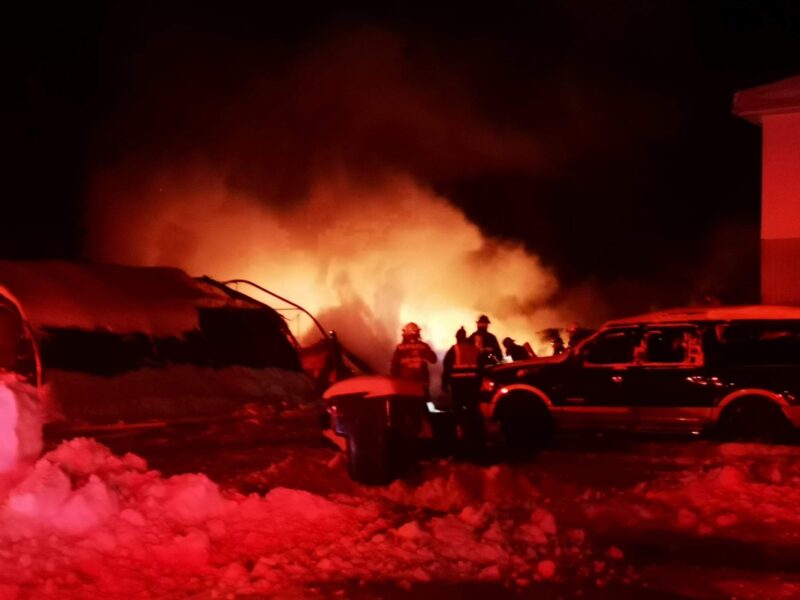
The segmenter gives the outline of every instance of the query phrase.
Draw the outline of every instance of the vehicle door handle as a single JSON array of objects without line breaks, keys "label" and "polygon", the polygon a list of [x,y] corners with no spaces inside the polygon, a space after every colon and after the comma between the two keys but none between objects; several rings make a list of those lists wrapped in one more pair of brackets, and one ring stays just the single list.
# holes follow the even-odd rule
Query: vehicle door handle
[{"label": "vehicle door handle", "polygon": [[623,380],[623,376],[619,375],[614,375],[612,376],[611,377],[611,381],[615,383],[622,383],[624,379]]}]

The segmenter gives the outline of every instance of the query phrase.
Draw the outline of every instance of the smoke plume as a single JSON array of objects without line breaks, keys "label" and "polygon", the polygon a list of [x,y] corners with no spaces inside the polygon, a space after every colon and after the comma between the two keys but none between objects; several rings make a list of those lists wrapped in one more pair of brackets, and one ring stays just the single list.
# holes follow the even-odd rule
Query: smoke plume
[{"label": "smoke plume", "polygon": [[[227,50],[228,60],[209,61],[156,44],[132,68],[133,92],[128,103],[123,103],[98,138],[98,159],[91,188],[87,250],[91,258],[131,264],[180,266],[195,275],[250,279],[305,306],[339,334],[345,344],[384,371],[403,322],[416,321],[439,352],[452,344],[455,330],[464,324],[469,330],[480,312],[491,316],[495,334],[538,343],[535,331],[562,321],[545,306],[558,287],[552,273],[518,243],[486,236],[453,204],[435,190],[460,176],[536,170],[541,151],[530,138],[494,125],[475,107],[469,87],[455,75],[449,80],[424,74],[426,57],[413,56],[400,38],[382,31],[369,30],[335,36],[282,66],[241,66],[242,49]],[[145,67],[157,63],[155,74]]]}]

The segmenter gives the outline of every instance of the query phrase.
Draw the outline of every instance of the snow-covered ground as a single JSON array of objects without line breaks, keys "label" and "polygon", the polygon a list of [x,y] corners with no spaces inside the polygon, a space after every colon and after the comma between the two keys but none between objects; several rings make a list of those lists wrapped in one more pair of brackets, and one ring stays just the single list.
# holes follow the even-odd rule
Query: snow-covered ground
[{"label": "snow-covered ground", "polygon": [[[212,433],[213,443],[196,439],[181,445],[165,436],[136,442],[139,451],[162,471],[150,470],[143,457],[113,451],[94,439],[77,438],[59,444],[19,478],[0,500],[0,598],[198,598],[413,597],[800,598],[800,448],[697,442],[567,439],[526,463],[477,465],[452,460],[428,460],[413,478],[382,488],[362,487],[349,481],[341,456],[318,440],[286,439],[264,445],[240,435],[237,444]],[[133,443],[131,438],[110,441],[117,449]]]}]

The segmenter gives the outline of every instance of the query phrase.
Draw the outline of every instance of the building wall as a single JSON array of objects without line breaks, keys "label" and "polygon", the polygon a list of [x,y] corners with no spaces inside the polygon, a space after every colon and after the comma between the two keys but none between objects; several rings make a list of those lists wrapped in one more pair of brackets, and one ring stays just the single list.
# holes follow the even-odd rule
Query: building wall
[{"label": "building wall", "polygon": [[762,115],[763,135],[762,223],[761,234],[762,263],[761,284],[762,303],[785,304],[800,304],[800,113]]}]

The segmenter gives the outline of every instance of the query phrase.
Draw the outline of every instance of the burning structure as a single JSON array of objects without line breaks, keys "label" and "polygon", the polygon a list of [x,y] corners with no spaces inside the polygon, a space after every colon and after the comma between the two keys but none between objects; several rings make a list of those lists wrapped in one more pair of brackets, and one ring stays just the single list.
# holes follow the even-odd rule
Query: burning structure
[{"label": "burning structure", "polygon": [[[472,177],[530,170],[541,162],[539,145],[529,137],[498,124],[481,112],[466,84],[429,78],[409,54],[401,37],[371,30],[327,37],[278,70],[243,70],[232,84],[219,84],[214,67],[205,63],[191,90],[156,83],[151,68],[141,71],[143,96],[120,104],[97,144],[103,158],[94,166],[89,187],[86,253],[93,260],[144,266],[172,265],[225,280],[235,277],[275,283],[275,290],[307,307],[355,353],[369,359],[375,371],[386,371],[403,323],[419,322],[425,339],[441,353],[452,344],[454,332],[462,325],[470,326],[478,314],[490,313],[497,333],[534,341],[542,327],[565,321],[545,306],[558,288],[554,272],[521,243],[489,235],[451,200],[451,183],[466,174]],[[154,54],[173,82],[188,68],[180,54]],[[292,330],[302,339],[303,326]]]},{"label": "burning structure", "polygon": [[762,165],[761,277],[761,301],[770,304],[800,304],[800,171],[796,168],[800,161],[800,75],[770,84],[742,91],[735,95],[733,107],[734,113],[761,126],[763,134]]},{"label": "burning structure", "polygon": [[208,278],[194,279],[178,269],[56,262],[26,263],[0,262],[0,367],[43,389],[52,406],[51,420],[64,419],[99,423],[217,416],[234,413],[251,402],[277,409],[308,404],[316,397],[313,387],[303,372],[294,341],[282,317],[275,310]]}]

